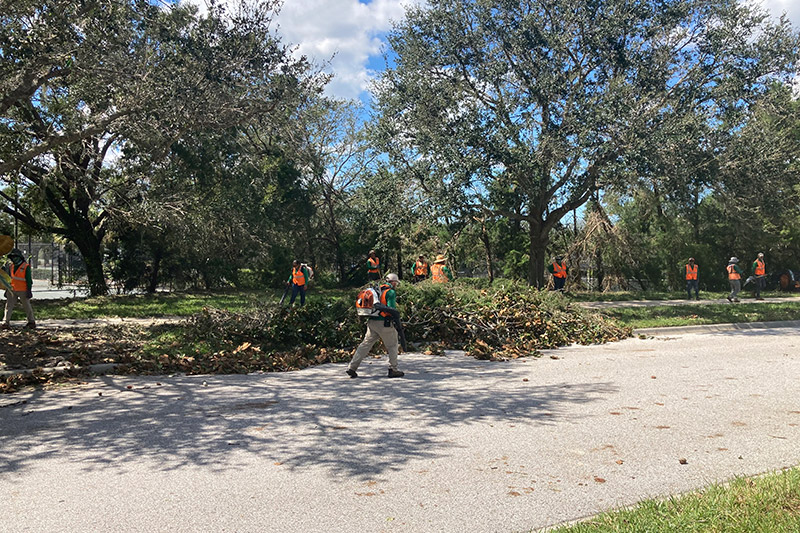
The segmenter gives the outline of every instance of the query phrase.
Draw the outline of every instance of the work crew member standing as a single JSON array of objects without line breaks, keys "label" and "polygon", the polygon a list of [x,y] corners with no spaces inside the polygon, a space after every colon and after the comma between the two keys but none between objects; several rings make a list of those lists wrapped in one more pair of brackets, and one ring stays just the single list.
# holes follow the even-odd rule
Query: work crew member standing
[{"label": "work crew member standing", "polygon": [[287,282],[287,286],[291,284],[292,289],[292,293],[290,301],[290,305],[293,304],[298,293],[300,294],[300,305],[303,306],[305,302],[306,289],[309,276],[307,269],[301,265],[301,264],[298,260],[294,260],[293,263],[292,274]]},{"label": "work crew member standing", "polygon": [[418,259],[415,263],[413,267],[414,276],[413,281],[415,283],[425,280],[428,276],[430,272],[430,267],[423,255],[420,255]]},{"label": "work crew member standing", "polygon": [[563,291],[563,290],[567,276],[567,268],[561,256],[557,256],[552,264],[548,266],[548,271],[553,275],[554,289],[556,291]]},{"label": "work crew member standing", "polygon": [[689,258],[688,262],[685,266],[685,278],[687,283],[686,287],[687,289],[688,299],[692,299],[692,289],[694,289],[696,299],[699,300],[699,283],[698,266],[695,262],[695,258]]},{"label": "work crew member standing", "polygon": [[764,257],[764,253],[759,253],[752,265],[755,285],[755,298],[758,300],[764,300],[761,296],[761,291],[766,288],[766,273]]},{"label": "work crew member standing", "polygon": [[21,303],[27,317],[26,329],[32,329],[36,327],[34,315],[30,299],[32,296],[32,281],[30,265],[24,260],[24,256],[21,250],[15,248],[10,251],[7,258],[11,261],[4,267],[11,277],[11,281],[12,291],[6,291],[7,301],[5,311],[3,327],[7,329],[10,327],[10,319],[17,301]]},{"label": "work crew member standing", "polygon": [[445,266],[446,260],[445,256],[440,254],[436,258],[435,262],[431,268],[432,280],[435,283],[446,283],[453,280],[453,276],[449,268]]},{"label": "work crew member standing", "polygon": [[[389,362],[388,377],[393,378],[404,376],[404,372],[398,370],[398,333],[392,323],[391,315],[382,311],[379,316],[369,317],[367,321],[367,330],[362,343],[358,346],[346,372],[352,378],[358,378],[357,370],[360,365],[372,347],[380,338],[383,342],[388,354]],[[396,309],[396,288],[399,282],[398,275],[391,273],[386,276],[387,284],[381,285],[379,291],[381,304]]]},{"label": "work crew member standing", "polygon": [[376,281],[380,279],[380,261],[376,254],[375,250],[370,250],[369,255],[367,261],[367,279],[370,281]]},{"label": "work crew member standing", "polygon": [[739,260],[735,257],[731,257],[728,265],[726,269],[731,290],[730,294],[727,298],[729,302],[740,302],[737,296],[741,288],[741,277],[743,273],[738,264]]}]

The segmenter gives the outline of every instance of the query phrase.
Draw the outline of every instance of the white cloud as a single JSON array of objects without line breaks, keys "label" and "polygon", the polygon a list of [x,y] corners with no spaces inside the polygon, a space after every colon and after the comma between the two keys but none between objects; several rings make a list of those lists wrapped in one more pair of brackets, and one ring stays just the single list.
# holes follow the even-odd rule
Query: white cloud
[{"label": "white cloud", "polygon": [[380,59],[384,35],[391,29],[392,22],[401,20],[404,15],[404,6],[415,0],[373,0],[369,3],[363,3],[356,0],[286,0],[278,18],[280,33],[287,43],[297,44],[299,52],[318,64],[331,61],[327,70],[335,75],[327,89],[328,94],[343,98],[357,98],[365,91],[372,76],[368,66],[370,59]]},{"label": "white cloud", "polygon": [[[278,31],[284,43],[297,47],[297,55],[304,55],[318,65],[327,64],[326,71],[335,75],[326,90],[329,95],[341,98],[355,99],[362,95],[374,73],[369,71],[369,62],[381,59],[383,38],[392,26],[392,22],[401,20],[405,12],[404,5],[417,4],[421,0],[364,0],[368,3],[357,0],[285,0],[276,19]],[[182,0],[199,6],[201,13],[207,13],[206,0]],[[230,4],[235,4],[242,0],[226,0]]]},{"label": "white cloud", "polygon": [[767,11],[777,18],[781,16],[781,14],[785,13],[796,31],[800,29],[800,3],[796,0],[761,0],[756,3],[758,3],[768,10]]}]

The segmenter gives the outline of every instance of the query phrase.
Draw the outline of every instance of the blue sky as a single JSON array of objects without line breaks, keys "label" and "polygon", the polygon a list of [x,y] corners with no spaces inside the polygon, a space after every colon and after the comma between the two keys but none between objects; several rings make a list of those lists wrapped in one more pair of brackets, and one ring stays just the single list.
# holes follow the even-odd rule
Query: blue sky
[{"label": "blue sky", "polygon": [[[329,71],[336,75],[326,90],[329,95],[349,99],[364,98],[369,82],[384,66],[381,50],[386,34],[391,28],[392,21],[402,20],[406,5],[419,4],[424,0],[285,0],[277,19],[284,42],[296,45],[299,53],[307,56],[319,64],[330,61]],[[763,5],[776,17],[786,11],[795,29],[800,29],[800,0],[743,0]],[[206,0],[184,0],[198,4],[202,7]]]}]

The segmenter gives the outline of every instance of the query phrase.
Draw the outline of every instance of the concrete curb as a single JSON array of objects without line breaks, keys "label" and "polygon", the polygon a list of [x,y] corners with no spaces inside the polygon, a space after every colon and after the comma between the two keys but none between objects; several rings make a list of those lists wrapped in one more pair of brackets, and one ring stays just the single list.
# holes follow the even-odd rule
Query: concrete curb
[{"label": "concrete curb", "polygon": [[772,328],[800,328],[800,320],[792,321],[757,322],[745,323],[710,324],[706,325],[646,328],[632,330],[634,336],[640,335],[655,336],[661,335],[690,334],[720,332],[739,330],[769,329]]}]

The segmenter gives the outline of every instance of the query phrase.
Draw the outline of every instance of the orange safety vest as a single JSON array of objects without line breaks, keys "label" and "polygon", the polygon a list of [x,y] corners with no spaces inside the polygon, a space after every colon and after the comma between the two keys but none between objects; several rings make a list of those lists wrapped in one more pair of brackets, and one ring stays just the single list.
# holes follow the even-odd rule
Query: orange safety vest
[{"label": "orange safety vest", "polygon": [[741,279],[741,277],[739,273],[735,271],[735,265],[732,264],[727,266],[728,278],[730,280],[737,280]]},{"label": "orange safety vest", "polygon": [[10,269],[12,281],[12,290],[16,292],[27,292],[28,288],[26,278],[26,273],[29,265],[25,262],[22,262],[19,267],[15,267],[12,262]]},{"label": "orange safety vest", "polygon": [[292,278],[295,285],[301,286],[305,285],[306,281],[305,276],[301,267],[296,270],[293,266],[292,273]]},{"label": "orange safety vest", "polygon": [[761,260],[757,259],[756,262],[757,265],[755,271],[755,275],[757,276],[761,276],[765,275],[765,262]]},{"label": "orange safety vest", "polygon": [[555,262],[552,264],[553,268],[553,276],[557,278],[567,278],[566,266]]},{"label": "orange safety vest", "polygon": [[415,263],[414,276],[420,276],[427,275],[429,270],[429,266],[427,262],[422,262],[418,261]]},{"label": "orange safety vest", "polygon": [[440,263],[436,263],[431,267],[432,277],[432,281],[436,283],[447,283],[449,280],[447,276],[443,271],[444,265]]},{"label": "orange safety vest", "polygon": [[686,264],[686,280],[697,280],[698,278],[698,266],[696,263],[693,267],[688,264]]},{"label": "orange safety vest", "polygon": [[[393,287],[390,285],[381,285],[380,288],[381,292],[380,299],[380,303],[384,305],[388,306],[386,295],[389,290],[393,290]],[[393,316],[389,313],[381,311],[380,316],[387,318]]]},{"label": "orange safety vest", "polygon": [[379,258],[376,257],[375,259],[369,258],[367,259],[368,263],[368,273],[379,273],[379,267],[380,263]]}]

